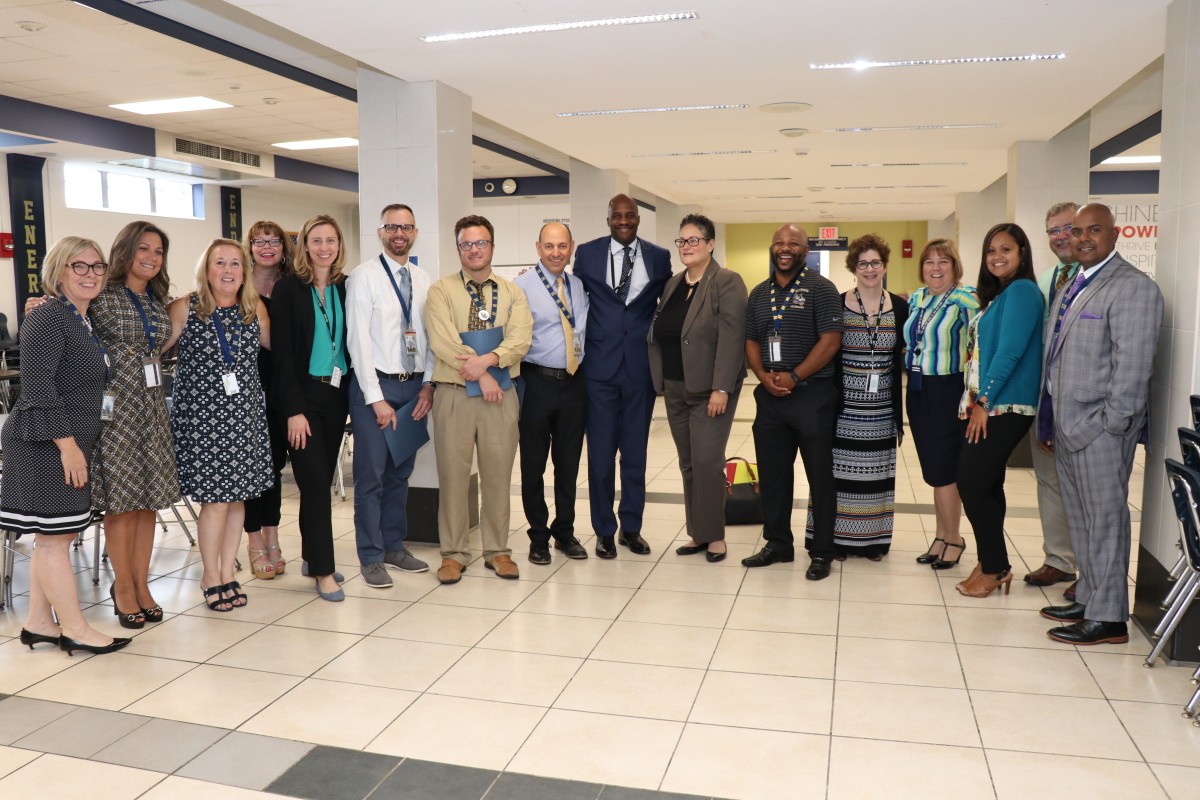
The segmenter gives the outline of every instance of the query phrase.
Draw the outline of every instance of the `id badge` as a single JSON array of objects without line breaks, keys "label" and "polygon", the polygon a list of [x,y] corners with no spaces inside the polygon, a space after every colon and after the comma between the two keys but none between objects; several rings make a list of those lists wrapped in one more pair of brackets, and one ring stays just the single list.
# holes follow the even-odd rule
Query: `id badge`
[{"label": "id badge", "polygon": [[768,344],[768,360],[772,362],[782,362],[782,338],[778,335],[770,335],[767,340]]},{"label": "id badge", "polygon": [[115,395],[107,392],[102,395],[102,401],[100,417],[102,421],[108,422],[114,420],[115,402]]},{"label": "id badge", "polygon": [[237,394],[241,391],[235,374],[231,372],[222,375],[222,381],[225,392],[227,396],[232,396]]},{"label": "id badge", "polygon": [[407,354],[414,355],[417,353],[417,342],[416,335],[414,330],[404,330],[404,343]]},{"label": "id badge", "polygon": [[911,370],[908,375],[908,388],[913,391],[921,391],[922,387],[922,372],[919,370]]},{"label": "id badge", "polygon": [[573,349],[575,358],[578,362],[582,357],[582,342],[577,338],[573,338]]},{"label": "id badge", "polygon": [[873,372],[869,374],[867,385],[867,393],[876,393],[879,391],[880,379],[880,375]]},{"label": "id badge", "polygon": [[161,363],[158,357],[146,357],[141,360],[146,388],[154,388],[162,385],[162,380]]},{"label": "id badge", "polygon": [[340,367],[334,366],[331,373],[330,380],[330,385],[334,388],[339,388],[341,383],[343,374]]}]

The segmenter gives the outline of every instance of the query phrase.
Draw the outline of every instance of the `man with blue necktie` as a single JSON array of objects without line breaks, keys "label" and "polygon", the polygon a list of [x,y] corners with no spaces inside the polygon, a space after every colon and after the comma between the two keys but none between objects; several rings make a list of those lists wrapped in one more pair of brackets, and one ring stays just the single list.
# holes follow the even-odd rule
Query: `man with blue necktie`
[{"label": "man with blue necktie", "polygon": [[[574,270],[588,293],[590,308],[586,334],[588,406],[587,429],[589,496],[593,529],[597,535],[595,553],[602,559],[616,558],[615,541],[619,523],[619,543],[642,556],[651,550],[641,535],[645,496],[647,443],[655,397],[648,361],[647,334],[664,287],[671,274],[669,251],[637,237],[640,217],[635,200],[621,193],[610,200],[607,221],[611,235],[578,246]],[[620,453],[621,497],[618,513],[614,515],[615,485],[615,457]]]}]

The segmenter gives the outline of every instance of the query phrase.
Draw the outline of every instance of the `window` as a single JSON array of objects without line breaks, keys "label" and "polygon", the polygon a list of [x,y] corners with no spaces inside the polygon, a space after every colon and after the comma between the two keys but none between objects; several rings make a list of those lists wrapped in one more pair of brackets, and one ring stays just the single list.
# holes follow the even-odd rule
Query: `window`
[{"label": "window", "polygon": [[65,198],[67,207],[103,210],[142,215],[157,215],[184,218],[203,218],[203,196],[195,184],[166,178],[151,178],[119,172],[110,172],[85,165],[67,164],[64,168]]}]

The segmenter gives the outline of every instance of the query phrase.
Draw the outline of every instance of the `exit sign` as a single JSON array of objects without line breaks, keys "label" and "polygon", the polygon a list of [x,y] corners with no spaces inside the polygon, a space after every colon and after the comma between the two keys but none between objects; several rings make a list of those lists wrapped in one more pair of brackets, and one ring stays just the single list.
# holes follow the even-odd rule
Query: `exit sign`
[{"label": "exit sign", "polygon": [[818,238],[823,240],[838,239],[838,227],[819,227],[819,234]]}]

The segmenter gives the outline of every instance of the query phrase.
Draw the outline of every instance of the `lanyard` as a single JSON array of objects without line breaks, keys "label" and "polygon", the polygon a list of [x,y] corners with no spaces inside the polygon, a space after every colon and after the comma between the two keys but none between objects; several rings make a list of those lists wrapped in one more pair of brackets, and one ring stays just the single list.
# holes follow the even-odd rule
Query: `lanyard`
[{"label": "lanyard", "polygon": [[[149,347],[148,354],[153,357],[155,350],[155,336],[157,332],[158,320],[155,307],[151,304],[151,313],[148,317],[145,309],[136,293],[127,286],[124,287],[140,317],[142,325]],[[154,300],[153,288],[148,283],[147,292],[150,301]]]},{"label": "lanyard", "polygon": [[[236,352],[231,350],[230,343],[226,336],[223,324],[218,314],[219,309],[214,309],[212,313],[212,319],[216,331],[218,342],[226,368],[232,370],[235,362]],[[240,335],[243,324],[239,313],[233,339],[237,346],[240,351],[241,342]]]},{"label": "lanyard", "polygon": [[[558,307],[561,313],[573,330],[575,327],[575,321],[574,316],[571,310],[563,304],[562,300],[553,288],[544,274],[543,274],[540,262],[536,269],[537,273],[541,279],[544,286]],[[569,300],[572,293],[570,284],[565,275],[562,276]]]},{"label": "lanyard", "polygon": [[487,323],[488,327],[494,327],[496,318],[497,310],[499,287],[491,278],[487,279],[493,283],[490,314],[484,307],[482,300],[471,283],[465,278],[465,274],[460,271],[460,275],[463,279],[465,288],[474,304],[478,310],[478,316],[481,321]]},{"label": "lanyard", "polygon": [[780,334],[784,311],[791,305],[805,275],[807,271],[807,264],[791,283],[782,307],[778,306],[776,291],[778,286],[777,281],[772,278],[770,286],[770,294],[773,332],[776,336]]},{"label": "lanyard", "polygon": [[410,278],[410,299],[406,301],[395,278],[392,274],[388,263],[383,254],[379,254],[379,258],[384,270],[390,281],[401,305],[404,316],[404,321],[406,326],[411,325],[411,306],[412,282]]},{"label": "lanyard", "polygon": [[[326,309],[326,304],[318,292],[315,286],[310,286],[317,303],[317,306],[328,330],[331,345],[336,347],[336,336],[337,304],[331,301],[332,309],[333,310],[332,319]],[[332,287],[326,286],[326,292],[330,291]],[[336,297],[336,292],[334,289],[334,294]]]},{"label": "lanyard", "polygon": [[875,324],[874,328],[871,327],[870,318],[866,311],[864,302],[857,286],[854,291],[859,305],[860,312],[867,327],[869,344],[872,358],[874,357],[880,328],[880,321],[883,313],[884,297],[881,294],[878,312],[875,316]]},{"label": "lanyard", "polygon": [[[619,283],[615,269],[615,255],[610,247],[610,275],[611,285],[614,291],[618,288]],[[640,240],[635,239],[632,246],[631,259],[631,265],[635,265],[638,252],[638,244]],[[624,247],[626,246],[622,246],[622,254]]]},{"label": "lanyard", "polygon": [[90,322],[81,314],[76,306],[64,295],[60,295],[59,299],[65,304],[81,323],[98,349],[103,359],[105,370],[105,385],[107,386],[110,375],[110,359],[107,351],[94,331]]}]

